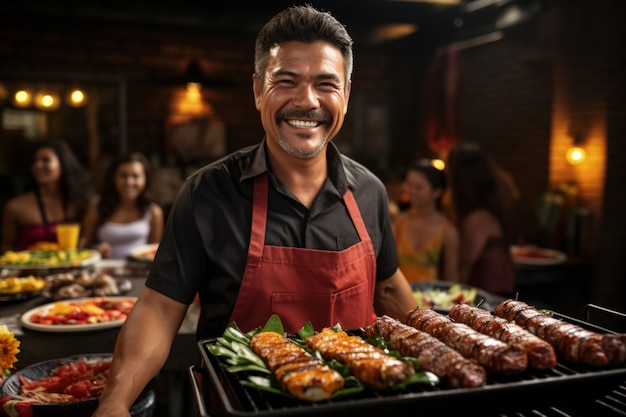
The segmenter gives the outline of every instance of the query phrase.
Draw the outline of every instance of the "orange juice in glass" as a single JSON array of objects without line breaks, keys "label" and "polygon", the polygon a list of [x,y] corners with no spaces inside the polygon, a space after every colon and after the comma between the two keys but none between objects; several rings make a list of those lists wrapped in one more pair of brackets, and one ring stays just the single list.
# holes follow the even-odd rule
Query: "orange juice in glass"
[{"label": "orange juice in glass", "polygon": [[56,225],[57,241],[60,249],[67,250],[76,250],[78,246],[79,237],[80,231],[80,225],[77,223],[65,223]]}]

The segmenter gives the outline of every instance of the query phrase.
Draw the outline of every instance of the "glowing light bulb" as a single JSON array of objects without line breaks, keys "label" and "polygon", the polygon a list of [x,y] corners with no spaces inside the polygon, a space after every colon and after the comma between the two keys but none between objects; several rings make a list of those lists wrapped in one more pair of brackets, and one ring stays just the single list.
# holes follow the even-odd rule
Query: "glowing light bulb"
[{"label": "glowing light bulb", "polygon": [[46,107],[50,107],[54,105],[54,99],[51,95],[47,94],[46,94],[41,97],[41,102],[42,106]]},{"label": "glowing light bulb", "polygon": [[14,103],[19,107],[25,107],[31,104],[32,98],[31,94],[28,91],[24,90],[19,90],[21,91],[17,91],[14,95]]},{"label": "glowing light bulb", "polygon": [[431,165],[435,168],[441,171],[442,169],[443,171],[445,167],[445,163],[443,160],[439,159],[434,159],[431,161]]},{"label": "glowing light bulb", "polygon": [[577,165],[583,162],[586,157],[586,153],[584,149],[580,147],[576,146],[569,148],[566,154],[566,158],[569,163],[573,165]]},{"label": "glowing light bulb", "polygon": [[77,104],[75,105],[81,104],[84,100],[85,97],[83,92],[80,90],[75,90],[71,92],[70,96],[72,103]]},{"label": "glowing light bulb", "polygon": [[55,93],[49,92],[42,92],[36,94],[35,99],[35,106],[40,109],[45,110],[54,110],[58,108],[60,103],[58,97]]}]

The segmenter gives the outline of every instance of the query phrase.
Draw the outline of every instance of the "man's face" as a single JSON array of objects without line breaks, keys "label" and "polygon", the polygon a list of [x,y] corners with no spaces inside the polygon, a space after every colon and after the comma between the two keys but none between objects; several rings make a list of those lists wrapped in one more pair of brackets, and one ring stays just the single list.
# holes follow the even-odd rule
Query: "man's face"
[{"label": "man's face", "polygon": [[265,80],[263,84],[254,76],[253,83],[256,107],[260,111],[262,124],[267,136],[268,146],[273,147],[277,145],[289,155],[301,158],[310,158],[322,151],[327,143],[339,132],[346,114],[350,90],[350,82],[344,79],[344,61],[340,51],[329,43],[319,41],[309,44],[293,41],[280,44],[273,49],[265,73]]}]

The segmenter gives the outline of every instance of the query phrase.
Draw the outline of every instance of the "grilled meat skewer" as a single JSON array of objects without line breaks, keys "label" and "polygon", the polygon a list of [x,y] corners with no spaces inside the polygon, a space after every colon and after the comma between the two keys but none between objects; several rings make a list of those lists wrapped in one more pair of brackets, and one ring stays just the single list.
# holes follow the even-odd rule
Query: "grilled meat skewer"
[{"label": "grilled meat skewer", "polygon": [[465,324],[454,322],[448,317],[433,310],[416,308],[407,313],[404,322],[409,325],[419,330],[429,333],[460,353],[467,358],[475,359],[488,373],[507,374],[515,374],[523,372],[527,368],[528,360],[526,353],[520,346],[507,344],[477,331]]},{"label": "grilled meat skewer", "polygon": [[336,331],[329,328],[325,328],[319,333],[304,339],[308,347],[319,352],[324,358],[336,360],[350,367],[352,374],[364,383],[374,388],[383,390],[392,388],[415,373],[413,365],[388,355],[383,350],[372,345],[357,336],[351,336],[343,331]]},{"label": "grilled meat skewer", "polygon": [[535,308],[521,301],[509,299],[502,302],[495,308],[495,313],[499,316],[518,324],[552,345],[559,356],[569,361],[596,366],[617,365],[623,363],[626,359],[626,336],[619,334],[601,334],[547,315]]},{"label": "grilled meat skewer", "polygon": [[388,316],[381,316],[376,319],[375,323],[364,328],[366,335],[372,338],[379,336],[386,340],[390,348],[397,351],[404,356],[414,357],[418,359],[423,370],[431,372],[442,379],[446,378],[449,384],[454,387],[461,387],[466,388],[482,386],[486,383],[486,373],[484,368],[477,364],[475,360],[468,359],[438,339],[429,334],[416,329]]},{"label": "grilled meat skewer", "polygon": [[276,332],[259,332],[251,338],[250,347],[266,364],[282,389],[300,399],[313,402],[321,401],[329,399],[335,391],[342,388],[344,384],[344,379],[338,372],[330,368],[320,360],[302,348]]},{"label": "grilled meat skewer", "polygon": [[537,369],[553,369],[556,365],[556,354],[553,347],[546,341],[540,338],[514,322],[498,317],[483,309],[465,304],[457,304],[451,308],[448,314],[451,318],[457,322],[465,323],[474,329],[506,343],[520,345],[525,351],[528,357],[528,362],[529,366]]}]

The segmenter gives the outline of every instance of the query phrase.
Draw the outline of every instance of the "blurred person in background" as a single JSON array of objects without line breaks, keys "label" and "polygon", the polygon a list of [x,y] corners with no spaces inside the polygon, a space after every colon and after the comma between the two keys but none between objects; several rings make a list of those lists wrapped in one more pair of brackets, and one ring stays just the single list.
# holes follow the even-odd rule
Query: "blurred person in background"
[{"label": "blurred person in background", "polygon": [[2,250],[24,250],[36,247],[44,242],[56,242],[56,225],[65,222],[81,222],[88,205],[92,190],[89,173],[80,163],[68,144],[63,141],[38,142],[35,149],[31,167],[31,177],[25,193],[14,197],[8,201],[3,211]]},{"label": "blurred person in background", "polygon": [[446,189],[447,181],[446,174],[441,170],[434,167],[430,159],[422,159],[412,164],[407,171],[404,183],[404,189],[409,197],[410,206],[408,210],[399,213],[394,223],[394,230],[400,267],[409,282],[418,282],[444,280],[453,282],[457,282],[458,264],[459,236],[455,226],[442,212],[442,198]]},{"label": "blurred person in background", "polygon": [[160,242],[162,236],[164,223],[164,216],[162,208],[152,199],[150,190],[151,180],[151,167],[149,162],[143,154],[136,152],[118,157],[111,162],[104,176],[99,197],[92,202],[85,216],[82,227],[81,246],[93,248],[100,252],[103,258],[123,259],[129,256],[134,248],[147,244]]},{"label": "blurred person in background", "polygon": [[515,271],[509,248],[509,240],[505,233],[504,222],[506,211],[517,197],[517,192],[514,186],[490,157],[486,155],[479,145],[472,143],[460,143],[449,152],[446,165],[450,178],[452,207],[459,232],[460,239],[459,282],[477,287],[495,294],[513,297],[515,289]]}]

